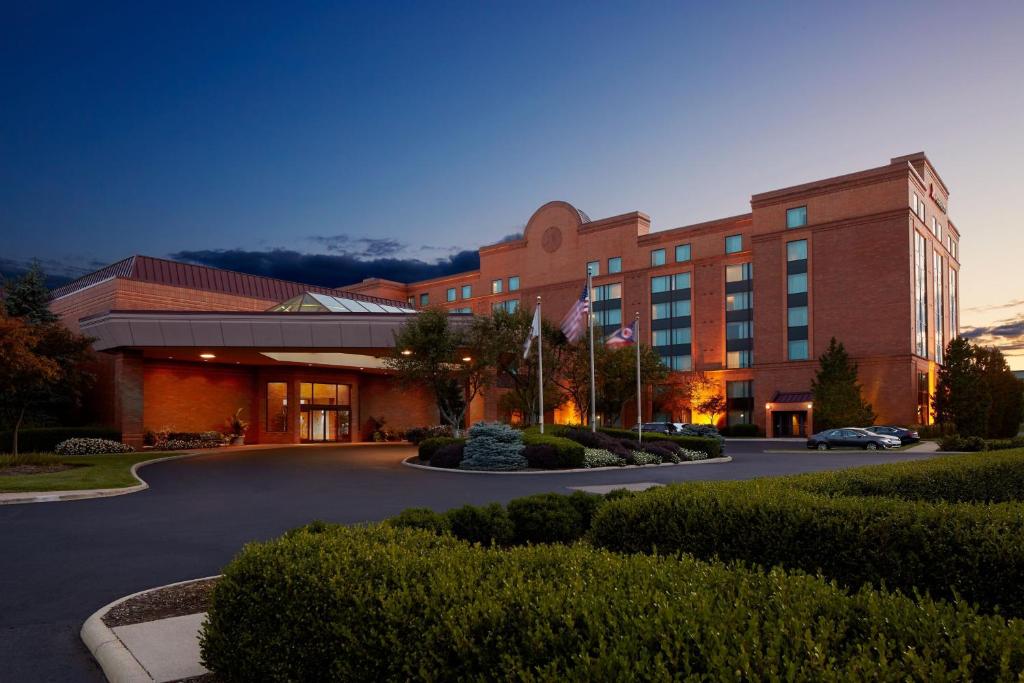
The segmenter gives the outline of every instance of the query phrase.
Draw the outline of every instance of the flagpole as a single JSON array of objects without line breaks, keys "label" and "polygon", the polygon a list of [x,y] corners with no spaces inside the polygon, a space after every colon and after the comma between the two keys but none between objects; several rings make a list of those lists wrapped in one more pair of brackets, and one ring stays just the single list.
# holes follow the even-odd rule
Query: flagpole
[{"label": "flagpole", "polygon": [[544,421],[543,372],[542,337],[542,328],[541,296],[537,295],[536,317],[540,322],[540,328],[537,332],[538,348],[538,382],[539,421],[540,433],[544,435]]},{"label": "flagpole", "polygon": [[636,348],[636,371],[637,393],[637,409],[638,431],[638,441],[642,442],[642,402],[641,385],[640,352],[640,313],[636,311],[635,318],[635,328],[634,341]]},{"label": "flagpole", "polygon": [[591,268],[588,264],[587,269],[588,324],[589,330],[590,380],[590,415],[591,431],[595,433],[597,429],[596,422],[596,394],[595,373],[594,350],[594,330],[593,325],[594,309],[592,275]]}]

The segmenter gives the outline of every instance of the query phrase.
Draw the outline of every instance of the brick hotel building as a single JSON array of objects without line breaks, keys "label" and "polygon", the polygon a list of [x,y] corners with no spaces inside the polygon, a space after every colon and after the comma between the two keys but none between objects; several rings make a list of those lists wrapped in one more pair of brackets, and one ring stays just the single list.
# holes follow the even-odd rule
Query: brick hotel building
[{"label": "brick hotel building", "polygon": [[[530,305],[542,295],[546,317],[557,322],[579,294],[588,266],[595,272],[593,306],[596,322],[607,334],[640,312],[642,336],[675,371],[704,370],[728,398],[727,424],[755,422],[770,436],[805,434],[814,428],[810,388],[818,356],[836,336],[859,364],[861,383],[881,422],[906,424],[930,421],[928,408],[944,346],[958,330],[959,233],[948,216],[948,189],[923,152],[892,159],[888,165],[751,196],[751,213],[651,233],[649,216],[637,211],[595,220],[564,201],[545,203],[529,219],[521,239],[480,248],[480,270],[409,284],[373,279],[335,290],[139,256],[131,257],[55,290],[51,306],[69,326],[96,337],[100,381],[92,405],[97,419],[120,427],[127,441],[140,441],[143,430],[171,426],[184,431],[218,429],[237,406],[246,408],[252,422],[248,440],[267,443],[365,439],[369,416],[384,417],[395,428],[437,422],[436,409],[426,396],[399,391],[380,361],[393,347],[392,332],[418,308],[440,304],[455,313],[485,313]],[[471,420],[500,418],[496,389],[473,402]],[[706,419],[681,409],[676,414],[655,416],[684,421]],[[550,419],[567,417],[556,408]],[[636,420],[627,406],[625,422]]]}]

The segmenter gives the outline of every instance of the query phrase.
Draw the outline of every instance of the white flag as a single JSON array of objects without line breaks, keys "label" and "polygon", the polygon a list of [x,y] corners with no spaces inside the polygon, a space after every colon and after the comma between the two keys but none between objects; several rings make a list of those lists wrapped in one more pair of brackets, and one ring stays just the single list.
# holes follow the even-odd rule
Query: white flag
[{"label": "white flag", "polygon": [[529,333],[524,344],[523,359],[528,358],[531,348],[533,339],[539,337],[541,330],[541,312],[539,306],[535,308],[535,312]]}]

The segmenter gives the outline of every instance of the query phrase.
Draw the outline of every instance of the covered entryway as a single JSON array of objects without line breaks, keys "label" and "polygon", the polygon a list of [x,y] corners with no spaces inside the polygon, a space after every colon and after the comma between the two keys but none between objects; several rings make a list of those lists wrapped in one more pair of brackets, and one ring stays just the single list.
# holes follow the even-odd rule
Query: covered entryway
[{"label": "covered entryway", "polygon": [[767,436],[773,438],[805,438],[812,433],[812,421],[813,405],[811,392],[781,392],[777,391],[772,400],[766,406],[766,426]]}]

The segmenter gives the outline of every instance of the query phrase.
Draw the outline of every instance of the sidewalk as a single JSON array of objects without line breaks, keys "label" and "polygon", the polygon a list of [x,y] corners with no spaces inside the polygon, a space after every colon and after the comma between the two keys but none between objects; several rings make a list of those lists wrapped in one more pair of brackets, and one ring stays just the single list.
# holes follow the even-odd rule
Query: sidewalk
[{"label": "sidewalk", "polygon": [[207,613],[200,613],[117,627],[111,629],[131,655],[152,680],[158,683],[177,681],[209,673],[200,663],[199,631]]}]

